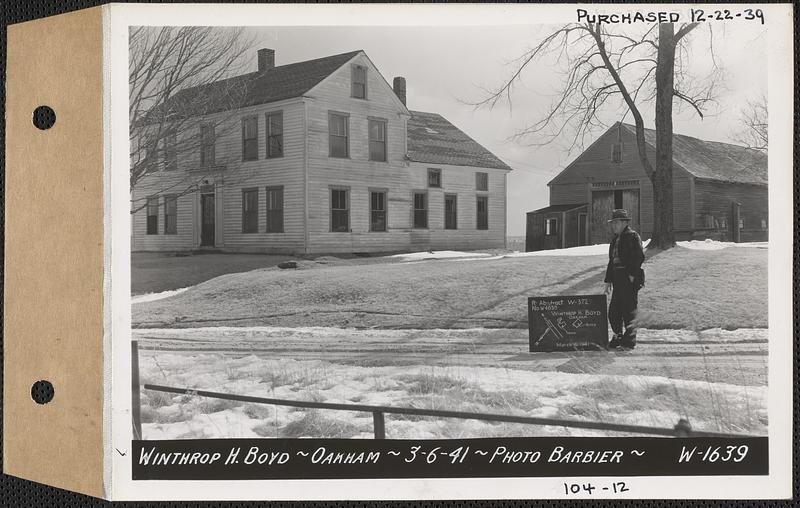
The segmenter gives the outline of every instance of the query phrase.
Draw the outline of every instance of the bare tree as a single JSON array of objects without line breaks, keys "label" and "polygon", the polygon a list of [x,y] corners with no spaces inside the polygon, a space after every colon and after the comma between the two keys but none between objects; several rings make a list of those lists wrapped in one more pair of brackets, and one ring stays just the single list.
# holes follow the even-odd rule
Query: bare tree
[{"label": "bare tree", "polygon": [[[517,133],[516,139],[534,137],[546,143],[570,134],[570,149],[583,143],[585,137],[606,124],[603,120],[603,111],[614,107],[632,115],[635,124],[638,156],[645,171],[654,186],[654,227],[651,245],[664,249],[674,246],[672,192],[672,123],[673,101],[677,99],[697,113],[702,118],[707,107],[713,102],[720,73],[715,61],[708,76],[698,80],[690,75],[685,37],[697,27],[698,23],[684,24],[676,31],[672,23],[655,24],[637,33],[611,33],[603,24],[577,23],[564,26],[549,34],[519,58],[512,74],[500,88],[488,91],[487,97],[475,105],[493,107],[503,100],[511,101],[513,88],[527,65],[554,56],[556,65],[565,69],[562,84],[553,102],[539,120]],[[654,163],[649,160],[646,150],[644,126],[640,108],[643,104],[655,101],[656,150]],[[709,53],[713,60],[713,46],[710,42]]]},{"label": "bare tree", "polygon": [[749,101],[740,114],[740,123],[739,130],[733,134],[733,138],[738,142],[747,147],[759,151],[766,152],[768,148],[768,122],[767,101],[765,95],[762,95],[755,100]]},{"label": "bare tree", "polygon": [[[248,80],[234,77],[241,72],[244,60],[241,56],[252,47],[242,28],[190,27],[131,27],[129,34],[129,53],[130,185],[132,190],[151,172],[170,168],[170,162],[199,152],[204,139],[201,135],[201,122],[217,137],[223,135],[223,128],[232,128],[227,120],[235,109],[242,106],[247,94]],[[200,171],[181,171],[162,192],[180,195],[193,191],[205,175]],[[131,214],[146,206],[146,198],[133,203]]]}]

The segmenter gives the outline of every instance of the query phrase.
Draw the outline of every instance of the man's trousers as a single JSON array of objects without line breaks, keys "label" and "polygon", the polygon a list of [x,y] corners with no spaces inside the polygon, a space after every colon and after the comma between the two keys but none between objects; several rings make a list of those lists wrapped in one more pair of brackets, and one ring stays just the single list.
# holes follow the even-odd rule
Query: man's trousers
[{"label": "man's trousers", "polygon": [[625,269],[615,267],[613,271],[613,290],[608,312],[608,316],[609,322],[614,333],[619,335],[623,335],[623,323],[624,325],[624,336],[623,341],[630,343],[635,343],[636,337],[636,330],[633,322],[635,318],[638,304],[638,291],[633,285]]}]

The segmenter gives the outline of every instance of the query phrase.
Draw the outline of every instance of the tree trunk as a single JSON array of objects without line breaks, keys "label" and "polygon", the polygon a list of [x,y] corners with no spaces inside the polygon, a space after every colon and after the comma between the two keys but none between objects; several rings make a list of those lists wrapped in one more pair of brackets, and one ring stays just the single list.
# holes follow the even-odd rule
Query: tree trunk
[{"label": "tree trunk", "polygon": [[672,181],[673,141],[672,109],[674,78],[674,67],[676,42],[673,23],[661,23],[659,27],[659,37],[656,73],[656,97],[655,112],[656,144],[655,165],[653,177],[654,218],[652,244],[659,249],[668,249],[675,245],[675,237],[673,229],[673,185]]}]

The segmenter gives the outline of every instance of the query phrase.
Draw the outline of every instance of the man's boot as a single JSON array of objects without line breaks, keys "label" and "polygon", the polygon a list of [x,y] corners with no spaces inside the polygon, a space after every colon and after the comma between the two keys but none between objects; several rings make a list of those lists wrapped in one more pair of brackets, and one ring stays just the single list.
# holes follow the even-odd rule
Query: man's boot
[{"label": "man's boot", "polygon": [[623,349],[630,350],[634,349],[636,345],[636,331],[625,330],[627,331],[621,336],[619,343],[619,347]]}]

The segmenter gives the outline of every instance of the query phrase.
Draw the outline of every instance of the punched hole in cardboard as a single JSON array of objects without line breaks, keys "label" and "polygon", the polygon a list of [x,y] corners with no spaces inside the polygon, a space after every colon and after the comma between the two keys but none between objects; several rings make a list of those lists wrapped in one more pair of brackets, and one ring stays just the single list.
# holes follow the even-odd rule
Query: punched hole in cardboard
[{"label": "punched hole in cardboard", "polygon": [[39,380],[34,383],[31,388],[31,398],[38,404],[46,404],[53,400],[54,394],[54,387],[48,380]]},{"label": "punched hole in cardboard", "polygon": [[56,115],[53,109],[48,106],[44,105],[36,108],[33,113],[33,119],[32,119],[34,126],[41,130],[46,130],[51,128],[54,124],[56,120]]}]

